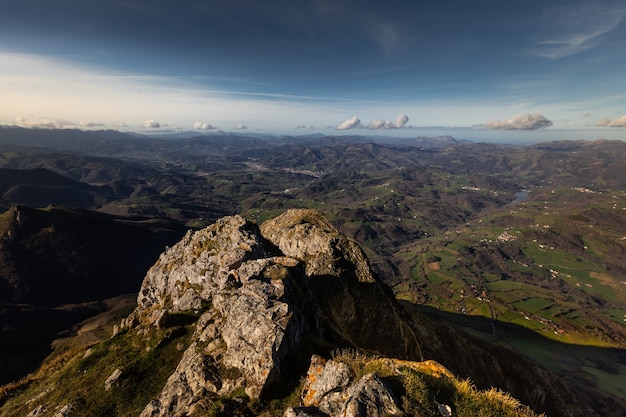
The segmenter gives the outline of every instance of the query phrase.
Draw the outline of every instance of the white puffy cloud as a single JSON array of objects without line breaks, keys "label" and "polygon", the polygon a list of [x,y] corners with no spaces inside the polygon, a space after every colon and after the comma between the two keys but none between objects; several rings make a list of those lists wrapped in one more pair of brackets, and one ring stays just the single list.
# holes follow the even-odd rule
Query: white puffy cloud
[{"label": "white puffy cloud", "polygon": [[146,120],[144,123],[144,127],[149,128],[160,128],[161,126],[159,122],[154,120]]},{"label": "white puffy cloud", "polygon": [[606,118],[599,120],[596,122],[596,126],[615,127],[619,127],[626,128],[626,115],[623,115],[617,119],[613,120]]},{"label": "white puffy cloud", "polygon": [[196,130],[212,130],[217,128],[216,126],[203,122],[198,121],[193,124],[193,129]]},{"label": "white puffy cloud", "polygon": [[405,114],[399,114],[396,118],[395,122],[388,121],[384,120],[373,120],[368,124],[367,129],[393,129],[405,127],[405,126],[409,119]]},{"label": "white puffy cloud", "polygon": [[247,129],[249,128],[245,125],[241,123],[239,123],[232,128],[237,129],[239,129],[244,130],[242,129]]},{"label": "white puffy cloud", "polygon": [[612,121],[610,122],[608,126],[611,127],[626,127],[626,115],[624,115],[619,118]]},{"label": "white puffy cloud", "polygon": [[554,124],[543,115],[539,113],[534,114],[519,114],[508,120],[489,120],[482,126],[491,129],[514,130],[533,130],[550,127]]},{"label": "white puffy cloud", "polygon": [[395,126],[397,128],[405,127],[406,124],[409,120],[408,116],[404,114],[400,114],[396,117]]},{"label": "white puffy cloud", "polygon": [[367,126],[368,129],[376,129],[391,128],[391,123],[390,121],[378,120],[372,120]]},{"label": "white puffy cloud", "polygon": [[336,126],[337,131],[338,130],[346,130],[355,128],[359,128],[363,127],[361,122],[359,118],[356,116],[354,117],[349,119],[342,122]]},{"label": "white puffy cloud", "polygon": [[356,128],[379,129],[396,129],[405,127],[409,119],[405,114],[399,114],[395,121],[381,120],[371,120],[367,126],[363,125],[359,118],[356,116],[350,119],[344,121],[335,127],[338,130],[344,130]]},{"label": "white puffy cloud", "polygon": [[68,121],[48,118],[26,119],[18,116],[15,120],[15,124],[18,126],[28,128],[53,129],[70,129],[76,127],[74,123]]}]

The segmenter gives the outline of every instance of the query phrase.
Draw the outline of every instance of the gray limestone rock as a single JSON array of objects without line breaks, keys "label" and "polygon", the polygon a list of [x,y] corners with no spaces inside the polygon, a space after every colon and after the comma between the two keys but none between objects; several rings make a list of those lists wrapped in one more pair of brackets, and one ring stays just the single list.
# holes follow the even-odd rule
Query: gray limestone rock
[{"label": "gray limestone rock", "polygon": [[164,252],[153,267],[147,273],[138,296],[138,311],[142,324],[152,324],[158,320],[164,309],[172,312],[203,309],[205,305],[210,302],[215,293],[228,287],[238,285],[238,278],[235,272],[243,262],[268,256],[267,250],[263,245],[263,239],[256,224],[247,221],[239,216],[231,216],[220,219],[212,225],[200,231],[188,232],[181,241]]},{"label": "gray limestone rock", "polygon": [[402,412],[391,390],[382,382],[378,376],[372,373],[365,375],[355,382],[346,364],[332,360],[327,361],[317,356],[313,356],[302,391],[302,405],[305,407],[295,408],[290,412],[296,415],[313,415],[317,412],[323,415],[349,417],[371,417],[395,415],[401,415]]},{"label": "gray limestone rock", "polygon": [[342,405],[339,415],[346,417],[380,417],[392,415],[401,415],[402,413],[392,392],[379,378],[376,374],[371,373],[364,376],[346,391],[347,399]]},{"label": "gray limestone rock", "polygon": [[311,362],[303,388],[302,397],[302,402],[305,407],[319,407],[324,401],[326,396],[346,388],[351,381],[351,373],[347,365],[341,362],[329,360],[328,361],[316,355],[312,355]]},{"label": "gray limestone rock", "polygon": [[261,229],[263,236],[274,244],[287,256],[306,262],[306,272],[308,276],[319,275],[326,275],[345,278],[353,276],[360,282],[371,282],[375,281],[364,253],[357,243],[342,234],[317,210],[292,209],[262,224]]},{"label": "gray limestone rock", "polygon": [[55,413],[53,417],[66,417],[71,416],[72,411],[74,408],[72,404],[66,404],[56,413]]},{"label": "gray limestone rock", "polygon": [[28,417],[36,417],[43,416],[46,412],[48,408],[45,404],[44,404],[38,406],[30,412],[27,416]]},{"label": "gray limestone rock", "polygon": [[149,403],[140,415],[141,417],[172,416],[186,416],[186,409],[209,393],[216,393],[221,387],[221,382],[213,358],[200,352],[196,344],[192,344],[184,353],[183,357],[175,371],[169,378],[158,399]]},{"label": "gray limestone rock", "polygon": [[172,314],[188,311],[203,312],[197,322],[192,341],[175,371],[170,377],[158,398],[146,407],[141,416],[171,416],[184,415],[185,409],[198,404],[206,394],[227,396],[241,387],[251,399],[257,398],[278,379],[281,373],[281,364],[287,355],[299,346],[304,318],[295,305],[290,304],[286,295],[292,285],[291,279],[304,279],[298,260],[271,256],[271,247],[262,237],[257,226],[238,216],[232,216],[221,220],[206,229],[186,235],[181,242],[169,249],[149,271],[143,283],[133,317],[123,321],[122,326],[128,323],[143,326],[167,327]]},{"label": "gray limestone rock", "polygon": [[222,359],[225,366],[239,369],[247,380],[246,393],[252,398],[258,398],[266,385],[271,383],[280,373],[280,363],[288,353],[298,346],[301,332],[298,314],[286,303],[280,301],[281,289],[270,282],[256,281],[248,281],[237,296],[219,303],[219,307],[226,319],[221,335],[227,347]]},{"label": "gray limestone rock", "polygon": [[[180,313],[198,317],[194,332],[181,360],[156,399],[145,407],[141,417],[176,416],[205,414],[211,402],[206,398],[228,397],[242,390],[252,400],[260,398],[280,382],[288,356],[298,351],[304,334],[322,341],[329,330],[354,343],[380,330],[370,326],[367,316],[372,307],[361,302],[379,301],[387,319],[381,336],[402,352],[410,351],[412,340],[404,336],[405,329],[394,312],[392,302],[375,278],[362,251],[356,243],[342,235],[318,210],[289,210],[282,215],[265,223],[261,227],[238,216],[225,217],[205,229],[187,233],[181,241],[167,250],[147,273],[138,296],[136,310],[115,330],[134,329],[140,334],[150,327],[167,329]],[[347,391],[351,378],[346,365],[314,357],[313,362],[322,367],[320,377],[306,387],[308,405],[315,405],[317,415],[361,408],[394,411],[377,379],[373,379],[353,393]],[[290,410],[297,415],[312,412],[305,407]],[[375,401],[387,401],[382,405],[371,405],[368,399]],[[333,282],[325,292],[323,286],[327,279]],[[352,397],[351,405],[343,404]]]},{"label": "gray limestone rock", "polygon": [[115,369],[113,373],[105,380],[104,386],[106,391],[110,390],[117,382],[119,378],[123,375],[123,372],[119,369]]}]

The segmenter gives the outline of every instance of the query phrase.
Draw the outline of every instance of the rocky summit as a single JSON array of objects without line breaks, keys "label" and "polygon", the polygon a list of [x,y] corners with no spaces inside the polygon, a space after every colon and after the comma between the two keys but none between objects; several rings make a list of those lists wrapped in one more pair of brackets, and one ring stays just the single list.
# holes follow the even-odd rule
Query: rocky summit
[{"label": "rocky summit", "polygon": [[147,273],[137,297],[137,308],[114,328],[113,337],[73,356],[68,354],[47,367],[47,377],[58,375],[18,398],[7,401],[0,415],[49,416],[123,415],[160,416],[276,415],[283,416],[484,415],[535,416],[532,410],[498,389],[479,390],[469,380],[457,379],[444,365],[428,359],[449,360],[453,370],[489,368],[488,373],[469,375],[475,380],[490,379],[539,411],[561,409],[550,415],[581,416],[587,411],[577,409],[573,397],[561,381],[545,372],[536,372],[519,362],[529,382],[524,388],[508,371],[515,372],[515,365],[501,365],[497,359],[449,330],[431,331],[438,325],[406,310],[372,272],[362,248],[342,234],[317,210],[289,210],[259,226],[239,216],[224,217],[205,229],[188,232],[180,242],[166,249]]},{"label": "rocky summit", "polygon": [[[175,372],[171,375],[157,399],[149,403],[141,416],[187,415],[189,409],[200,408],[209,395],[227,396],[242,388],[251,400],[269,394],[280,383],[287,358],[300,351],[303,343],[323,345],[332,341],[347,346],[360,346],[378,353],[404,357],[415,356],[419,349],[415,337],[396,313],[393,300],[373,276],[363,253],[357,244],[343,236],[319,212],[311,210],[291,210],[259,227],[239,216],[223,218],[204,230],[188,233],[179,243],[165,251],[147,274],[138,297],[138,307],[122,324],[119,330],[167,325],[175,314],[192,311],[199,316],[192,340]],[[372,322],[372,311],[381,311],[382,326]]]}]

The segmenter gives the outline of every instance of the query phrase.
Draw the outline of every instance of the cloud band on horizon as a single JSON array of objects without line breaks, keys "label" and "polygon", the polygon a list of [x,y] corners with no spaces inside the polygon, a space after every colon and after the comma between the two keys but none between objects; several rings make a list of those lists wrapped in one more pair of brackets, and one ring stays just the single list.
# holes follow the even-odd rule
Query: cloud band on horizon
[{"label": "cloud band on horizon", "polygon": [[552,121],[548,119],[543,115],[539,113],[533,114],[519,114],[508,120],[489,120],[481,126],[489,129],[512,130],[533,130],[546,128],[553,125]]}]

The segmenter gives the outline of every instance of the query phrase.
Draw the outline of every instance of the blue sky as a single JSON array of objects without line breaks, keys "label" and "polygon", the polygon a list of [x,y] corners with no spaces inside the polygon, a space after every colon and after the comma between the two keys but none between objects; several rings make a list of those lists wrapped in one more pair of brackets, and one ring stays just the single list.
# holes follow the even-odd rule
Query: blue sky
[{"label": "blue sky", "polygon": [[333,133],[416,135],[427,133],[447,134],[474,139],[532,141],[548,139],[609,138],[626,139],[626,3],[622,0],[528,0],[523,2],[443,0],[437,2],[300,0],[268,1],[244,0],[214,1],[186,0],[0,0],[0,123],[47,127],[109,128],[143,131],[195,130],[208,132],[218,130],[293,134],[314,132]]}]

